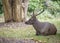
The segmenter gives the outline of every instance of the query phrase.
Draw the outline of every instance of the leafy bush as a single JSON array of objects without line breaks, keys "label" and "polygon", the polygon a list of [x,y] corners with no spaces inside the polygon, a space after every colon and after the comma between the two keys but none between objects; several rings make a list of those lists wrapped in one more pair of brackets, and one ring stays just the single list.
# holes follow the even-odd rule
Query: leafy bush
[{"label": "leafy bush", "polygon": [[3,12],[3,9],[2,0],[0,0],[0,14],[4,13]]},{"label": "leafy bush", "polygon": [[[42,0],[30,0],[30,5],[29,3],[28,11],[31,12],[35,10],[36,9],[43,9],[43,8],[47,10],[49,13],[50,11],[50,14],[55,16],[55,18],[57,14],[58,16],[58,12],[60,15],[60,1],[58,0],[59,1],[55,0],[51,0],[53,1],[49,0],[48,1]],[[47,3],[49,4],[46,4]],[[49,7],[49,5],[50,5],[50,6]]]}]

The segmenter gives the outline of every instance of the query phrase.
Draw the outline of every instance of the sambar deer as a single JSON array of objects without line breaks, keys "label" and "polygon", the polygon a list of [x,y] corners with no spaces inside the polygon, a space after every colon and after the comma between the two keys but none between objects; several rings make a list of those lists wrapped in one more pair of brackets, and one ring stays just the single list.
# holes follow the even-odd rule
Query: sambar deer
[{"label": "sambar deer", "polygon": [[36,35],[46,35],[44,36],[51,35],[55,35],[57,33],[57,29],[54,24],[47,22],[41,22],[37,20],[36,16],[42,13],[43,11],[44,13],[44,10],[42,11],[38,14],[36,14],[33,12],[32,16],[29,20],[24,23],[26,24],[33,25],[33,26],[36,31]]}]

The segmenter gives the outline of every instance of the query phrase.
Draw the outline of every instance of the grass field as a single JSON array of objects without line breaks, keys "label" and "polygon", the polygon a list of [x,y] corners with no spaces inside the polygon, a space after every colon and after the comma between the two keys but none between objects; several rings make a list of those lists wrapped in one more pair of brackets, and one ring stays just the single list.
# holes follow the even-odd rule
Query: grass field
[{"label": "grass field", "polygon": [[27,24],[27,27],[23,27],[25,26],[21,27],[17,27],[16,29],[8,27],[6,27],[0,28],[0,37],[9,37],[18,38],[22,39],[27,38],[38,40],[45,41],[47,43],[60,43],[60,20],[58,19],[54,19],[42,20],[42,19],[40,20],[44,22],[47,21],[53,23],[56,25],[57,29],[58,30],[56,35],[45,36],[41,36],[40,34],[40,36],[36,36],[35,33],[35,31],[33,27],[29,25],[29,27]]}]

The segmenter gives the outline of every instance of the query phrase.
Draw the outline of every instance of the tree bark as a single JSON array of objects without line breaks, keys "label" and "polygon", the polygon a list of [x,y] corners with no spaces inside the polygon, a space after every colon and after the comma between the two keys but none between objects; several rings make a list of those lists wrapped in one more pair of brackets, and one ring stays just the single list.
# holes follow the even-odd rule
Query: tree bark
[{"label": "tree bark", "polygon": [[2,0],[4,11],[5,22],[7,22],[11,20],[12,20],[12,14],[11,16],[12,11],[11,13],[11,7],[9,3],[9,0]]},{"label": "tree bark", "polygon": [[22,6],[24,14],[23,13],[24,17],[24,21],[26,21],[27,15],[28,8],[29,2],[29,0],[22,0]]},{"label": "tree bark", "polygon": [[[23,0],[25,2],[22,2],[22,0],[6,0],[2,0],[3,4],[4,12],[5,22],[12,22],[10,21],[17,22],[22,22],[26,20],[27,11],[28,7],[29,0]],[[25,4],[22,4],[23,3]]]},{"label": "tree bark", "polygon": [[14,0],[13,7],[13,17],[14,21],[18,22],[22,22],[22,7],[21,2],[22,4],[21,0]]}]

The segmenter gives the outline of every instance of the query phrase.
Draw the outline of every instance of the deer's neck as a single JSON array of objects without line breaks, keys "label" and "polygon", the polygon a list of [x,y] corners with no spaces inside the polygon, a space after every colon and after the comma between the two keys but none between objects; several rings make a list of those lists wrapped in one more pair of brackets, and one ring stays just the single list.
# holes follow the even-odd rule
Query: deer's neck
[{"label": "deer's neck", "polygon": [[33,24],[33,26],[38,25],[40,23],[42,23],[36,19]]},{"label": "deer's neck", "polygon": [[33,25],[34,29],[40,31],[42,31],[38,29],[41,29],[41,22],[37,20],[36,20]]}]

